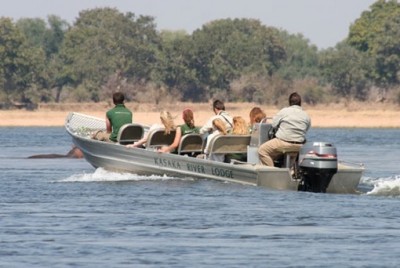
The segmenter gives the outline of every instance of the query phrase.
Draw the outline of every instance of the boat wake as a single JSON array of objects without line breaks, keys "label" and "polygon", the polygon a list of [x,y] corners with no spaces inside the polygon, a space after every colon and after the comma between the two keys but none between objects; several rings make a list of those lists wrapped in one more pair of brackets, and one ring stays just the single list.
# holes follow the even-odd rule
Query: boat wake
[{"label": "boat wake", "polygon": [[365,178],[363,181],[364,184],[368,184],[372,186],[374,188],[365,194],[369,195],[384,196],[396,197],[400,197],[400,175],[396,175],[391,177],[385,178],[371,179],[373,178]]},{"label": "boat wake", "polygon": [[75,174],[58,182],[105,182],[112,181],[110,182],[121,181],[138,181],[161,180],[176,180],[176,177],[169,177],[165,175],[161,176],[157,175],[144,176],[130,173],[118,172],[114,172],[108,171],[102,168],[98,168],[92,173]]}]

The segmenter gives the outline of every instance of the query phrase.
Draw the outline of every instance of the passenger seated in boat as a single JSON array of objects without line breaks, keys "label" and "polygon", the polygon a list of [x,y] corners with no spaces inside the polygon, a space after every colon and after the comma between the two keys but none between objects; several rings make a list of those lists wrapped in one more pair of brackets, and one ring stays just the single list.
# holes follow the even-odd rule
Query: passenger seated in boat
[{"label": "passenger seated in boat", "polygon": [[259,107],[253,107],[249,114],[250,121],[250,125],[249,127],[251,133],[254,124],[264,122],[262,123],[266,123],[266,115],[264,111]]},{"label": "passenger seated in boat", "polygon": [[193,111],[188,108],[183,110],[182,114],[182,118],[184,122],[184,124],[177,127],[176,130],[175,138],[173,143],[168,146],[162,146],[159,150],[158,148],[158,152],[168,153],[173,152],[175,152],[178,147],[182,137],[188,134],[197,133],[199,133],[199,128],[195,126],[194,117]]},{"label": "passenger seated in boat", "polygon": [[213,120],[218,119],[216,118],[221,119],[225,126],[225,128],[227,132],[231,131],[231,130],[233,126],[232,118],[229,113],[225,111],[225,106],[223,102],[219,100],[215,100],[213,103],[213,110],[215,114],[216,115],[212,116],[200,130],[200,134],[211,134],[215,128],[213,126]]},{"label": "passenger seated in boat", "polygon": [[153,130],[158,129],[163,129],[165,130],[165,134],[168,134],[176,128],[173,119],[172,115],[167,111],[162,111],[160,114],[160,120],[162,124],[153,124],[150,128],[149,130],[143,138],[136,142],[132,144],[126,145],[127,148],[143,148],[146,143],[148,138],[148,134]]},{"label": "passenger seated in boat", "polygon": [[[243,117],[239,116],[235,116],[234,118],[233,116],[233,129],[231,133],[229,134],[240,135],[249,135],[249,129]],[[238,160],[241,161],[247,161],[247,155],[245,154],[228,154],[226,155],[225,156],[225,162],[226,162],[230,163],[232,159]]]},{"label": "passenger seated in boat", "polygon": [[225,154],[220,154],[210,153],[209,150],[210,144],[213,138],[220,135],[227,135],[226,125],[224,121],[219,118],[217,118],[212,121],[213,129],[214,129],[212,133],[208,136],[206,145],[204,150],[205,156],[205,158],[211,160],[220,162],[224,162],[225,158]]},{"label": "passenger seated in boat", "polygon": [[311,125],[311,120],[308,114],[301,108],[301,96],[296,92],[292,92],[289,97],[289,106],[282,109],[275,115],[272,121],[272,127],[276,129],[275,137],[267,141],[260,146],[258,150],[259,158],[261,164],[269,166],[274,166],[274,161],[281,157],[283,155],[283,151],[298,152],[302,146],[306,141],[306,134]]},{"label": "passenger seated in boat", "polygon": [[113,142],[117,142],[117,138],[120,128],[124,125],[132,122],[132,112],[124,106],[124,102],[125,98],[123,93],[119,92],[115,92],[113,95],[113,102],[115,107],[106,112],[106,131],[97,131],[91,138],[102,141]]}]

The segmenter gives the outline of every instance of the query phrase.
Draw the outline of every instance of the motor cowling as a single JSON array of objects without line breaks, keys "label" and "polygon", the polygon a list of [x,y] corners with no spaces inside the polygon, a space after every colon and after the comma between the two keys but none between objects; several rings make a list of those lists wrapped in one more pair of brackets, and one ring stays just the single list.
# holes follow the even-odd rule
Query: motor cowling
[{"label": "motor cowling", "polygon": [[306,143],[301,149],[299,155],[299,169],[301,181],[300,181],[298,190],[301,191],[320,192],[325,193],[333,176],[337,173],[338,165],[336,148],[332,143],[320,142],[313,142],[311,143]]}]

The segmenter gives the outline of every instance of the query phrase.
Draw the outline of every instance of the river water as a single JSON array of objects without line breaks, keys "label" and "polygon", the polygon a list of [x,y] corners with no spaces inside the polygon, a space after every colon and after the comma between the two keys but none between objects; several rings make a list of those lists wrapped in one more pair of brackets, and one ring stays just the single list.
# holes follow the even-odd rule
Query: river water
[{"label": "river water", "polygon": [[321,194],[279,191],[250,186],[206,180],[181,179],[162,176],[139,176],[132,174],[110,172],[100,169],[95,169],[82,159],[27,159],[29,155],[47,153],[65,154],[71,147],[71,140],[63,128],[4,128],[0,129],[0,267],[399,267],[400,260],[400,129],[311,129],[308,140],[334,142],[340,159],[365,164],[366,169],[359,187],[360,195]]}]

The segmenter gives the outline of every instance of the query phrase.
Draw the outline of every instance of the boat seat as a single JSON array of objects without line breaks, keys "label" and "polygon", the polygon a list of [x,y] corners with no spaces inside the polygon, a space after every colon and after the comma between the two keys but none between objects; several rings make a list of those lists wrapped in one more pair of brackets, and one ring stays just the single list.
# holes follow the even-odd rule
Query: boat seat
[{"label": "boat seat", "polygon": [[126,124],[121,127],[118,133],[117,140],[118,143],[122,145],[130,144],[135,142],[139,140],[143,137],[144,133],[144,128],[142,125],[133,123],[131,124]]},{"label": "boat seat", "polygon": [[149,132],[146,144],[146,149],[153,149],[158,148],[165,145],[169,145],[172,144],[175,138],[176,131],[172,130],[169,134],[165,134],[165,130],[163,129],[156,129]]},{"label": "boat seat", "polygon": [[299,154],[300,148],[297,150],[287,150],[283,149],[279,150],[283,155],[283,160],[282,167],[291,168],[296,162],[297,158]]},{"label": "boat seat", "polygon": [[238,154],[242,153],[247,154],[247,147],[250,143],[251,136],[249,135],[233,135],[227,134],[229,135],[222,135],[216,136],[211,140],[209,148],[209,154],[217,153],[220,154]]},{"label": "boat seat", "polygon": [[203,149],[204,139],[203,141],[202,135],[198,134],[187,134],[182,137],[178,148],[177,153],[181,155],[184,154],[191,154],[202,153]]}]

